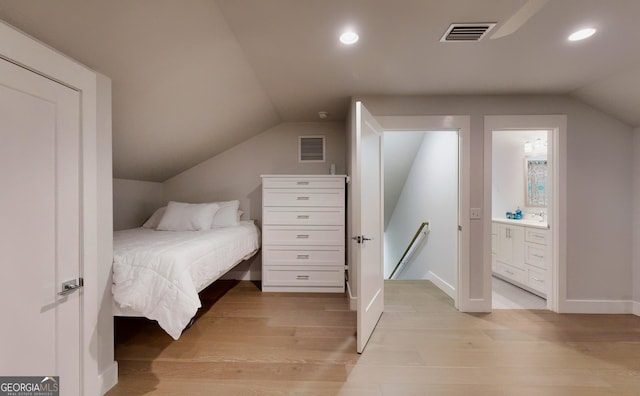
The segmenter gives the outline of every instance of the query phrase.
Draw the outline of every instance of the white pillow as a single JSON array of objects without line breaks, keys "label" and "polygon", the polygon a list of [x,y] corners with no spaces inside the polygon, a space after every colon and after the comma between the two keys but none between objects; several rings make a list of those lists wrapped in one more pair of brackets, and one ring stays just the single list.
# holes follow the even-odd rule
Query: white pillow
[{"label": "white pillow", "polygon": [[220,207],[214,216],[212,224],[212,227],[237,226],[239,222],[238,220],[239,216],[238,217],[239,200],[234,200],[232,201],[216,202]]},{"label": "white pillow", "polygon": [[206,230],[211,228],[213,218],[219,207],[216,203],[193,204],[170,201],[164,215],[155,230],[170,231],[195,231]]},{"label": "white pillow", "polygon": [[155,229],[159,224],[165,212],[166,208],[166,206],[165,206],[156,210],[142,226],[142,228]]}]

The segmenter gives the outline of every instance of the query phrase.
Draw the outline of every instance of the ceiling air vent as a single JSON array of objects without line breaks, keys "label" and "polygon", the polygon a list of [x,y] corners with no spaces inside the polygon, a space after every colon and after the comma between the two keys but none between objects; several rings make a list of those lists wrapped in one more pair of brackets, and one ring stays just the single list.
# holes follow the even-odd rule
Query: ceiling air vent
[{"label": "ceiling air vent", "polygon": [[299,162],[325,162],[325,136],[299,136]]},{"label": "ceiling air vent", "polygon": [[497,23],[455,23],[450,25],[445,33],[440,40],[442,42],[459,42],[480,41]]}]

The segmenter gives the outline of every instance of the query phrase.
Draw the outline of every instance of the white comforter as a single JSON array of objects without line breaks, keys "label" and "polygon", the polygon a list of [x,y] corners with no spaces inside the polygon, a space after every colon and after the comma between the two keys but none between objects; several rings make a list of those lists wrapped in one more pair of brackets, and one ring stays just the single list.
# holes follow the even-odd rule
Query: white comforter
[{"label": "white comforter", "polygon": [[123,307],[130,307],[150,319],[157,320],[160,326],[174,339],[178,339],[184,329],[201,305],[198,294],[199,290],[221,276],[238,263],[256,251],[259,246],[259,231],[253,223],[243,221],[238,226],[217,228],[205,231],[187,231],[183,232],[161,231],[140,228],[114,232],[113,285],[112,289],[115,301]]}]

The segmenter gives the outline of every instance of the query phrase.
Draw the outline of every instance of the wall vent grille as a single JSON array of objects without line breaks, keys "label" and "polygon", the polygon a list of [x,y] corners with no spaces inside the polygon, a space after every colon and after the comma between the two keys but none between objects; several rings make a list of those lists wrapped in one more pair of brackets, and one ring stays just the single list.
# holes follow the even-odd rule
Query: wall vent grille
[{"label": "wall vent grille", "polygon": [[299,162],[325,162],[325,136],[299,136]]},{"label": "wall vent grille", "polygon": [[451,24],[440,40],[442,42],[463,42],[478,41],[485,37],[488,32],[497,24],[495,23],[455,23]]}]

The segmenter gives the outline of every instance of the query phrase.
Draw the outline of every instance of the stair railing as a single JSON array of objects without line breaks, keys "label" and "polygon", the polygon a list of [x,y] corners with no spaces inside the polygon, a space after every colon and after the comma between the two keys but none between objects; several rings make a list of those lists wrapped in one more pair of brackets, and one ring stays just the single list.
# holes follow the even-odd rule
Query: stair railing
[{"label": "stair railing", "polygon": [[394,276],[397,272],[398,275],[403,270],[407,262],[416,249],[419,244],[430,231],[429,222],[423,222],[419,227],[405,251],[392,272],[389,279],[394,279]]}]

